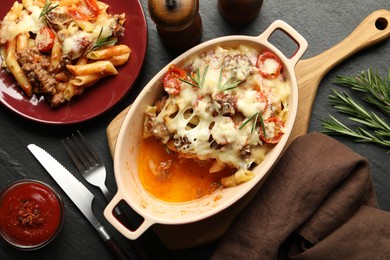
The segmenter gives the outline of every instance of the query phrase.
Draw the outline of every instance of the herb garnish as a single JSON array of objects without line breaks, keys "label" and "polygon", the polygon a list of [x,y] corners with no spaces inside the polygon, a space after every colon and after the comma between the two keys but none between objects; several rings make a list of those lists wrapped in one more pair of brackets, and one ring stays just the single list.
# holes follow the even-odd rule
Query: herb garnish
[{"label": "herb garnish", "polygon": [[45,16],[54,9],[58,7],[58,4],[53,6],[52,7],[52,2],[46,1],[44,6],[39,16],[39,19]]},{"label": "herb garnish", "polygon": [[337,76],[335,84],[343,86],[350,86],[354,90],[369,93],[363,97],[363,100],[375,106],[390,116],[390,68],[388,68],[388,77],[381,78],[379,74],[377,69],[375,73],[370,68],[366,71],[362,71],[360,75],[355,77],[356,76],[343,77],[345,76]]},{"label": "herb garnish", "polygon": [[198,67],[195,74],[197,76],[193,77],[190,73],[187,72],[187,75],[193,82],[183,79],[179,78],[179,80],[188,84],[195,87],[202,89],[209,66],[210,65],[207,65],[203,72],[202,77],[200,71],[200,70]]},{"label": "herb garnish", "polygon": [[356,137],[355,142],[364,142],[369,143],[367,142],[375,143],[379,144],[383,146],[390,147],[390,141],[386,140],[382,138],[377,135],[373,134],[361,127],[357,127],[355,131],[343,124],[333,116],[329,115],[329,118],[327,119],[322,120],[322,124],[325,129],[327,129],[326,131],[322,131],[323,133],[330,134],[335,134],[346,135],[352,137]]},{"label": "herb garnish", "polygon": [[[354,142],[369,142],[379,144],[386,147],[390,147],[390,126],[383,118],[379,117],[375,112],[369,111],[362,105],[346,93],[342,94],[333,89],[333,95],[329,95],[329,101],[339,112],[350,116],[349,119],[354,122],[359,124],[354,131],[331,115],[328,118],[321,120],[322,126],[326,129],[321,132],[336,135],[346,135],[356,138]],[[337,84],[345,86],[349,86],[354,90],[370,93],[362,98],[363,100],[373,105],[385,113],[389,115],[390,108],[389,104],[390,90],[390,68],[389,71],[389,77],[381,79],[377,73],[373,74],[370,68],[367,72],[362,72],[360,76],[356,77],[337,77]]]},{"label": "herb garnish", "polygon": [[103,32],[103,27],[101,27],[101,29],[99,33],[98,37],[96,41],[87,51],[87,53],[88,53],[97,49],[108,45],[112,45],[116,43],[117,41],[117,39],[113,38],[111,35],[104,38],[101,38],[102,30]]},{"label": "herb garnish", "polygon": [[266,139],[266,132],[264,122],[261,114],[260,111],[258,111],[244,122],[239,128],[240,129],[241,129],[250,122],[254,119],[254,122],[252,126],[251,132],[252,134],[256,127],[256,125],[257,123],[260,118],[260,121],[261,127],[263,131],[263,135]]},{"label": "herb garnish", "polygon": [[230,90],[236,88],[242,81],[240,80],[229,84],[230,80],[231,82],[232,77],[230,77],[223,85],[222,82],[222,71],[223,69],[221,68],[218,81],[218,90],[223,91]]}]

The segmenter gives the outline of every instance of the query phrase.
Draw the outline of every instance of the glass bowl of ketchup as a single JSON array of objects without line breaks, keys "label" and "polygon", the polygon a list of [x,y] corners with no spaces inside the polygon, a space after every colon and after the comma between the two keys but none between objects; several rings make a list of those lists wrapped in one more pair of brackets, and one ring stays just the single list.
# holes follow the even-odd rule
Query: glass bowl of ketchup
[{"label": "glass bowl of ketchup", "polygon": [[64,216],[64,206],[61,198],[51,187],[44,183],[36,180],[22,180],[13,183],[0,194],[0,238],[7,244],[21,250],[32,250],[41,248],[51,242],[58,234],[62,228]]}]

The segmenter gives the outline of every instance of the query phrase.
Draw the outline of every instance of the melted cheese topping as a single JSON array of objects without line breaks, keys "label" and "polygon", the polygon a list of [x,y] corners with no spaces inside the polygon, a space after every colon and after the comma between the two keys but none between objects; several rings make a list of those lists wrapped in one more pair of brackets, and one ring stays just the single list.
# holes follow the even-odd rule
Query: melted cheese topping
[{"label": "melted cheese topping", "polygon": [[42,10],[42,9],[36,6],[32,6],[28,9],[31,13],[29,14],[24,10],[18,20],[8,19],[5,18],[1,24],[0,39],[7,42],[12,40],[18,35],[22,33],[26,33],[30,32],[37,33],[41,27],[47,26],[44,19],[39,19],[39,16]]},{"label": "melted cheese topping", "polygon": [[[260,52],[252,47],[242,45],[237,48],[231,49],[219,47],[211,51],[190,58],[183,67],[190,74],[196,78],[197,72],[204,80],[197,88],[180,80],[180,92],[176,95],[170,94],[160,114],[146,113],[145,129],[145,136],[152,135],[158,138],[164,143],[173,142],[177,151],[184,157],[197,158],[201,160],[214,159],[219,163],[242,170],[249,169],[254,163],[258,164],[263,160],[265,152],[271,147],[263,141],[278,137],[284,133],[283,124],[278,126],[277,122],[285,122],[289,107],[288,101],[290,93],[290,85],[285,79],[284,75],[271,79],[262,76],[256,64]],[[269,58],[263,65],[265,71],[275,71],[280,64],[276,61]],[[266,134],[266,139],[263,135],[262,123],[264,123]],[[155,111],[154,107],[149,107],[147,111]]]},{"label": "melted cheese topping", "polygon": [[[100,33],[100,38],[103,39],[112,35],[117,22],[115,18],[105,12],[107,5],[101,2],[97,2],[101,9],[101,11],[93,22],[86,20],[80,19],[70,23],[69,27],[57,32],[64,38],[62,42],[62,48],[63,54],[74,53],[73,58],[77,58],[83,53],[80,53],[85,46],[97,41]],[[48,26],[45,18],[38,18],[42,12],[43,8],[33,5],[22,11],[18,19],[13,19],[13,17],[5,17],[1,23],[0,38],[1,43],[9,42],[15,39],[15,37],[22,33],[31,33],[36,34],[40,28]],[[50,11],[58,15],[68,15],[68,6],[61,6],[61,1],[50,1],[53,6],[60,5]],[[17,8],[23,8],[23,4],[16,3]],[[81,6],[81,12],[83,7]],[[87,13],[88,10],[84,12]]]}]

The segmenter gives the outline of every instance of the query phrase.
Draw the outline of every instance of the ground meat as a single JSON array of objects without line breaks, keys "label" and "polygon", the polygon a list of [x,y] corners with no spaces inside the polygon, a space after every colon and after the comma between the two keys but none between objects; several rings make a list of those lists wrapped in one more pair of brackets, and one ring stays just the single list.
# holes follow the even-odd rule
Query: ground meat
[{"label": "ground meat", "polygon": [[113,33],[112,34],[113,37],[123,36],[124,34],[124,29],[123,25],[125,21],[125,15],[124,13],[119,15],[118,14],[114,15],[114,17],[116,20],[115,26],[111,27]]},{"label": "ground meat", "polygon": [[248,75],[252,74],[254,73],[254,69],[250,60],[246,55],[245,55],[238,54],[233,56],[229,55],[225,56],[224,62],[225,72],[229,74],[232,78],[232,79],[239,80],[243,80],[248,77]]},{"label": "ground meat", "polygon": [[57,89],[58,83],[54,76],[53,69],[50,65],[51,65],[50,61],[48,57],[40,53],[37,48],[29,49],[17,52],[17,58],[20,65],[21,63],[21,67],[26,74],[33,86],[33,94],[44,95],[46,100],[51,104],[51,107],[57,107],[66,101],[64,99]]},{"label": "ground meat", "polygon": [[165,95],[155,101],[154,105],[156,106],[156,113],[157,115],[161,112],[165,105],[168,98],[168,95]]},{"label": "ground meat", "polygon": [[251,155],[251,150],[249,145],[246,145],[240,149],[239,153],[241,158],[249,158]]},{"label": "ground meat", "polygon": [[237,97],[228,94],[220,93],[216,93],[218,94],[214,95],[214,100],[219,104],[220,108],[220,114],[224,116],[232,116],[235,114],[237,106]]},{"label": "ground meat", "polygon": [[54,10],[52,11],[47,13],[46,16],[46,20],[49,25],[53,30],[57,32],[63,29],[66,29],[71,21],[72,21],[72,17],[65,13],[54,12],[56,11]]}]

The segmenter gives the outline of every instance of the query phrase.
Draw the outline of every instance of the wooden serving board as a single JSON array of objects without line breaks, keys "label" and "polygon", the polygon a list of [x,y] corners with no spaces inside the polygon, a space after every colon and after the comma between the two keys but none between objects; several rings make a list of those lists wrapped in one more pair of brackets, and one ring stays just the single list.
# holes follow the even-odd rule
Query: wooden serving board
[{"label": "wooden serving board", "polygon": [[[311,58],[299,61],[296,66],[295,71],[298,84],[299,94],[298,112],[292,133],[289,139],[286,147],[297,137],[307,133],[312,109],[318,87],[322,79],[330,70],[341,62],[355,53],[367,47],[380,42],[390,37],[390,10],[379,10],[372,13],[363,20],[350,35],[338,44],[318,55]],[[169,226],[157,225],[153,228],[156,233],[167,246],[172,249],[178,249],[191,247],[211,241],[220,237],[227,229],[235,217],[250,200],[261,185],[260,183],[256,188],[245,197],[232,206],[213,217],[207,219],[196,223],[174,226]],[[120,127],[129,108],[128,107],[117,115],[107,128],[107,136],[111,154],[113,156],[116,142]]]}]

